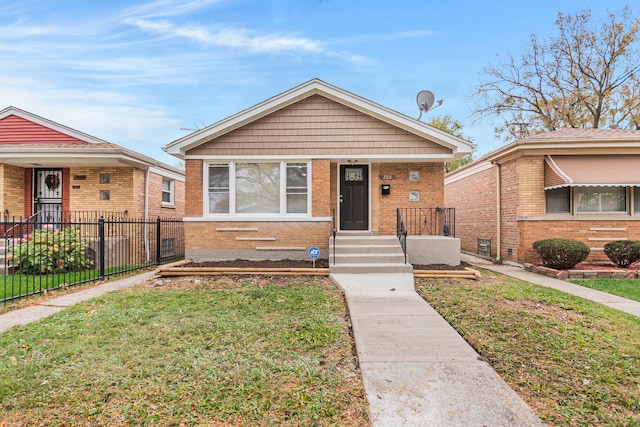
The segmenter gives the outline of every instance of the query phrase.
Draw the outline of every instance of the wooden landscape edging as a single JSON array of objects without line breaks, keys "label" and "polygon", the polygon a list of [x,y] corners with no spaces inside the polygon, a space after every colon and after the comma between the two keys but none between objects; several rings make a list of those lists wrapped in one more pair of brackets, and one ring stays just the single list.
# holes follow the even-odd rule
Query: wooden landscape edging
[{"label": "wooden landscape edging", "polygon": [[[184,267],[193,261],[186,260],[156,269],[155,274],[161,277],[175,277],[196,275],[201,276],[228,275],[236,274],[251,275],[277,275],[284,276],[288,275],[315,276],[329,276],[330,268],[257,268],[245,267],[241,268],[237,267]],[[476,279],[480,277],[480,273],[476,270],[465,268],[465,270],[414,270],[414,277],[419,278],[461,278]]]},{"label": "wooden landscape edging", "polygon": [[476,280],[480,278],[481,276],[480,272],[471,268],[465,267],[465,270],[414,270],[414,278],[464,278]]}]

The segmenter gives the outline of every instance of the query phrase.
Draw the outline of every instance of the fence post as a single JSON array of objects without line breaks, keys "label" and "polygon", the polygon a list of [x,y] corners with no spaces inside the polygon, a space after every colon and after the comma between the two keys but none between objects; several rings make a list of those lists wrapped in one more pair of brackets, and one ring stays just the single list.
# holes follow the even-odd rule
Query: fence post
[{"label": "fence post", "polygon": [[105,278],[105,233],[104,224],[105,222],[103,217],[101,216],[98,221],[98,242],[99,254],[98,258],[99,268],[99,276],[101,280]]},{"label": "fence post", "polygon": [[160,265],[161,263],[161,235],[160,237],[161,229],[161,221],[160,217],[158,217],[156,223],[156,265]]}]

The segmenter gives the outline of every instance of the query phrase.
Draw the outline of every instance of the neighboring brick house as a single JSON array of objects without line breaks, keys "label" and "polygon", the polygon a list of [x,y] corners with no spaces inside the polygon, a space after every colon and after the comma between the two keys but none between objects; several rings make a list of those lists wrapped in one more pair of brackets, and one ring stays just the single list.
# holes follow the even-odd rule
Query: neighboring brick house
[{"label": "neighboring brick house", "polygon": [[11,220],[41,215],[43,219],[59,220],[64,212],[87,212],[121,214],[129,218],[182,218],[184,214],[184,171],[138,153],[110,143],[14,107],[9,107],[0,111],[0,211],[5,219]]},{"label": "neighboring brick house", "polygon": [[621,239],[640,239],[640,131],[629,131],[614,129],[564,129],[516,141],[490,153],[475,161],[446,175],[445,180],[445,205],[456,209],[456,236],[460,238],[462,251],[520,264],[537,262],[538,258],[532,248],[533,242],[546,238],[558,237],[574,239],[586,243],[591,249],[589,261],[607,261],[602,247],[608,242]]},{"label": "neighboring brick house", "polygon": [[396,235],[396,207],[444,207],[444,163],[472,151],[471,144],[416,120],[319,80],[314,79],[168,144],[164,150],[185,161],[187,186],[185,218],[186,258],[197,260],[247,258],[269,259],[306,257],[308,247],[317,246],[325,255],[334,221],[338,232]]}]

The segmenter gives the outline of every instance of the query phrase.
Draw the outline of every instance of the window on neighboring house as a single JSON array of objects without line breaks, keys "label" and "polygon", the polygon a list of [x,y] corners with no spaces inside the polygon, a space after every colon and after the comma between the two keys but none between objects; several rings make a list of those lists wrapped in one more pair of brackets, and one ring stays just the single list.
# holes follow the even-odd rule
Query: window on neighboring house
[{"label": "window on neighboring house", "polygon": [[308,163],[294,162],[266,161],[267,162],[245,162],[213,163],[208,165],[208,186],[209,214],[308,214],[309,192],[309,184]]},{"label": "window on neighboring house", "polygon": [[163,177],[162,184],[162,204],[169,204],[173,205],[174,201],[174,181]]},{"label": "window on neighboring house", "polygon": [[623,212],[627,212],[626,193],[626,187],[621,187],[604,186],[600,187],[575,187],[577,202],[577,213],[602,213]]},{"label": "window on neighboring house", "polygon": [[571,196],[570,198],[571,191],[571,187],[563,187],[547,190],[545,190],[546,206],[546,213],[567,213],[571,211]]},{"label": "window on neighboring house", "polygon": [[633,202],[634,208],[634,213],[636,214],[640,214],[640,187],[633,187],[633,191],[634,203]]}]

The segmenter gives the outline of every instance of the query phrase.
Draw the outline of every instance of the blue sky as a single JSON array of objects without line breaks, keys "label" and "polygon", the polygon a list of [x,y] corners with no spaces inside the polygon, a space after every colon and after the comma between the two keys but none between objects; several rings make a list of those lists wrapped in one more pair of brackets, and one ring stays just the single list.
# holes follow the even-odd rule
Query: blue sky
[{"label": "blue sky", "polygon": [[531,33],[544,40],[554,33],[556,15],[590,9],[595,20],[605,17],[607,10],[618,12],[628,3],[637,17],[640,10],[638,1],[598,0],[493,0],[489,1],[377,0],[183,0],[131,1],[0,0],[0,109],[12,105],[177,166],[178,160],[161,151],[161,147],[190,132],[183,129],[206,126],[315,77],[413,117],[420,115],[414,98],[421,89],[431,90],[444,104],[424,117],[447,114],[464,123],[464,133],[474,138],[479,156],[504,144],[494,138],[490,118],[475,123],[471,114],[475,103],[470,94],[482,77],[483,67],[524,51]]}]

